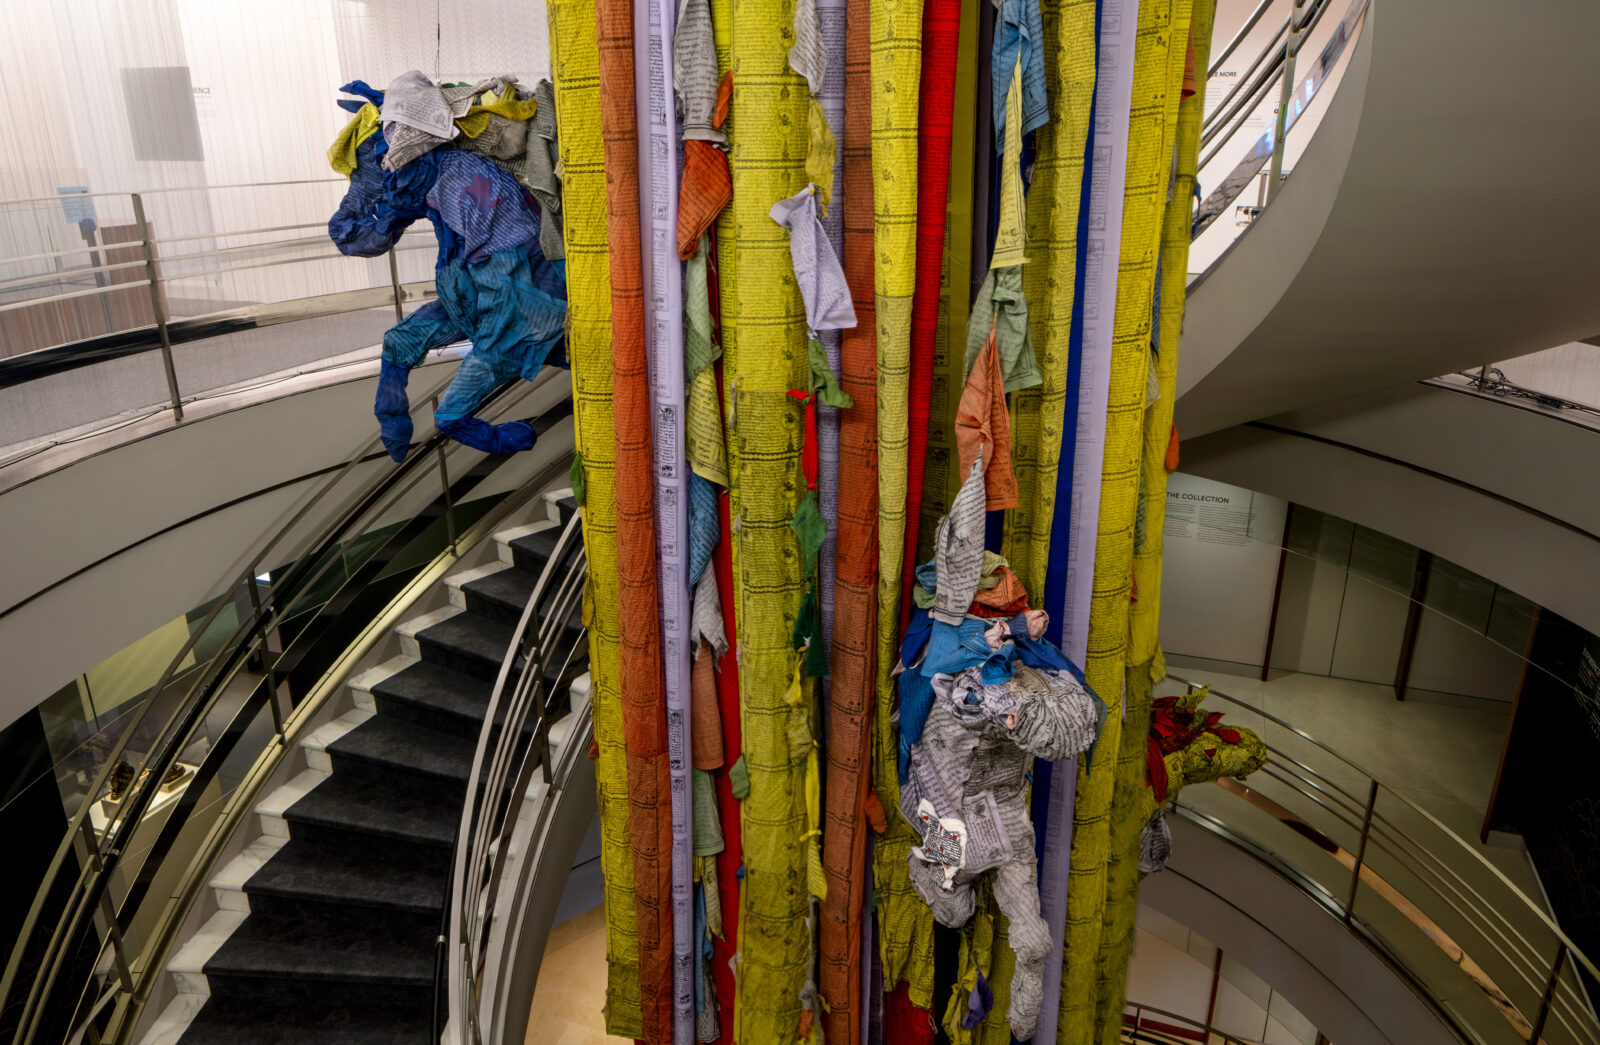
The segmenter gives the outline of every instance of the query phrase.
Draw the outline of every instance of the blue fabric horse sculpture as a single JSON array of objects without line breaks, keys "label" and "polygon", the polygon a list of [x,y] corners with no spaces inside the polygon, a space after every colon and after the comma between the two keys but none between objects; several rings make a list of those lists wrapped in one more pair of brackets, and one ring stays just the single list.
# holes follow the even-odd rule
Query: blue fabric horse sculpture
[{"label": "blue fabric horse sculpture", "polygon": [[[384,447],[397,463],[409,452],[413,428],[406,391],[409,373],[430,350],[466,338],[473,344],[434,414],[437,430],[458,441],[486,453],[509,453],[533,447],[537,434],[526,420],[493,425],[474,414],[494,389],[517,378],[532,380],[548,362],[565,364],[562,344],[567,304],[563,261],[548,260],[539,246],[541,215],[537,202],[510,171],[487,156],[445,143],[390,171],[381,163],[388,148],[380,126],[357,145],[349,189],[329,223],[329,236],[344,255],[373,258],[390,250],[413,222],[426,216],[433,224],[438,242],[436,297],[385,332],[375,410]],[[341,89],[381,108],[384,94],[357,80]],[[358,113],[366,103],[340,100],[340,106]]]}]

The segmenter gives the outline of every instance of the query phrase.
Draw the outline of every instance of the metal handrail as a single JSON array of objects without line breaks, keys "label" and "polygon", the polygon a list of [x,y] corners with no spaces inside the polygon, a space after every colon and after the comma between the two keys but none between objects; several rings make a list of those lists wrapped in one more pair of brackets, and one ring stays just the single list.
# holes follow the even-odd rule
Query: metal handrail
[{"label": "metal handrail", "polygon": [[[436,431],[402,464],[348,491],[345,481],[379,443],[375,436],[253,546],[244,565],[222,589],[224,594],[247,590],[257,606],[201,670],[193,672],[175,710],[161,723],[136,771],[133,784],[96,839],[88,815],[104,790],[112,767],[169,688],[180,666],[229,600],[218,598],[203,623],[194,629],[114,746],[71,824],[35,897],[0,981],[0,1005],[19,1011],[15,1042],[26,1045],[51,1028],[46,1022],[82,1012],[98,959],[108,954],[119,976],[113,988],[129,999],[148,991],[148,977],[160,974],[162,962],[131,962],[120,933],[147,895],[152,876],[194,810],[197,798],[265,705],[275,726],[272,744],[286,745],[285,720],[273,666],[249,693],[203,759],[145,857],[138,876],[119,901],[112,901],[109,884],[161,782],[196,730],[212,714],[229,683],[258,655],[282,665],[284,656],[317,640],[316,629],[301,629],[289,650],[270,655],[265,644],[269,632],[307,603],[319,580],[344,560],[331,552],[396,506],[419,485],[437,475],[444,491],[389,540],[410,542],[443,511],[453,532],[452,507],[462,494],[480,486],[499,464],[462,472],[453,484],[435,465],[446,452],[446,439]],[[332,521],[293,543],[304,550],[262,597],[255,579],[270,555],[289,557],[290,537],[315,508],[339,502]],[[385,563],[379,548],[347,577],[343,585],[361,584]],[[65,888],[64,914],[53,927],[40,922],[47,898]],[[76,845],[88,858],[75,876],[67,869]],[[571,411],[570,396],[542,419],[546,424]],[[37,954],[37,974],[23,981],[21,969]],[[433,408],[427,394],[417,397],[416,411]],[[451,556],[459,548],[452,531]],[[94,933],[99,944],[85,949]],[[101,1011],[97,1000],[88,1011]]]},{"label": "metal handrail", "polygon": [[[129,193],[83,193],[0,201],[0,206],[25,203],[60,202],[64,199],[116,197],[130,201],[137,237],[115,243],[103,243],[1,259],[0,264],[23,264],[89,255],[94,264],[57,272],[49,272],[6,278],[0,289],[56,284],[68,275],[74,280],[93,279],[97,285],[0,303],[0,314],[98,296],[105,311],[106,338],[121,340],[117,356],[159,348],[168,385],[169,405],[176,421],[183,421],[183,401],[172,351],[173,341],[165,290],[170,283],[299,263],[344,260],[345,254],[333,253],[304,257],[261,259],[235,265],[223,264],[167,275],[162,270],[163,263],[183,268],[186,263],[208,258],[222,259],[255,249],[277,253],[315,248],[317,238],[303,236],[163,257],[160,248],[171,244],[269,234],[318,228],[316,223],[277,225],[261,228],[164,237],[155,236],[145,215],[144,198],[151,194],[303,185],[340,184],[344,179],[330,178],[215,186],[188,186]],[[114,329],[106,295],[144,290],[155,323]],[[394,260],[397,253],[432,248],[429,244],[396,245],[389,252],[390,288],[397,318],[403,315],[404,293]],[[1,362],[83,345],[80,366],[105,360],[86,347],[99,338],[40,349],[17,356],[5,357]],[[111,283],[109,274],[143,266],[146,271],[143,278]],[[112,262],[107,259],[112,251],[138,250],[137,260]],[[190,319],[205,320],[237,311],[225,310]]]},{"label": "metal handrail", "polygon": [[[435,992],[446,996],[451,1043],[482,1043],[482,955],[488,924],[494,918],[512,830],[535,771],[542,771],[546,784],[555,787],[548,736],[561,686],[587,641],[582,625],[564,648],[562,641],[580,607],[587,575],[587,556],[582,540],[582,508],[567,522],[526,603],[495,682],[474,757],[467,801],[458,827],[446,907],[448,927],[441,935]],[[549,686],[550,668],[559,662],[554,689]],[[520,660],[522,666],[509,690],[507,685]],[[435,1037],[447,1029],[436,1020]]]},{"label": "metal handrail", "polygon": [[1232,39],[1213,61],[1206,74],[1208,80],[1218,75],[1222,66],[1259,22],[1274,1],[1275,0],[1262,0]]},{"label": "metal handrail", "polygon": [[[1529,1042],[1538,1042],[1551,1014],[1570,1029],[1581,1022],[1591,1036],[1600,1035],[1600,1023],[1587,1008],[1579,986],[1561,976],[1567,960],[1597,979],[1600,972],[1546,912],[1476,848],[1454,832],[1437,817],[1346,756],[1270,712],[1213,688],[1208,693],[1287,731],[1366,779],[1368,791],[1358,826],[1330,807],[1316,792],[1328,793],[1313,781],[1284,766],[1281,749],[1268,745],[1269,758],[1262,772],[1290,792],[1327,811],[1335,823],[1359,830],[1353,852],[1332,841],[1321,826],[1308,822],[1245,785],[1224,779],[1222,790],[1250,801],[1278,818],[1296,821],[1323,837],[1331,857],[1349,868],[1348,890],[1342,899],[1322,897],[1347,924],[1354,922],[1358,886],[1365,882],[1392,903],[1403,900],[1401,911],[1450,956],[1503,1013],[1517,1033]],[[1539,1009],[1531,1015],[1522,1011],[1460,943],[1449,936],[1429,912],[1437,908],[1472,929],[1525,987],[1542,994]],[[1434,852],[1376,808],[1380,796],[1399,803],[1448,839],[1450,855]],[[1462,854],[1511,895],[1512,914],[1474,889],[1453,866]],[[1427,896],[1409,895],[1376,874],[1367,859],[1369,849],[1383,853],[1418,881]],[[1535,925],[1550,935],[1558,945],[1554,957],[1546,962],[1520,926]],[[1299,760],[1290,760],[1320,781],[1328,778]],[[1168,677],[1195,692],[1199,684],[1173,674]],[[1404,904],[1415,908],[1416,914],[1405,912]]]},{"label": "metal handrail", "polygon": [[1600,416],[1600,407],[1571,400],[1553,393],[1542,391],[1510,381],[1500,367],[1492,364],[1485,364],[1476,370],[1461,370],[1450,376],[1465,378],[1470,384],[1465,388],[1439,378],[1425,379],[1422,383],[1504,399],[1525,400],[1527,406],[1564,411],[1573,411]]}]

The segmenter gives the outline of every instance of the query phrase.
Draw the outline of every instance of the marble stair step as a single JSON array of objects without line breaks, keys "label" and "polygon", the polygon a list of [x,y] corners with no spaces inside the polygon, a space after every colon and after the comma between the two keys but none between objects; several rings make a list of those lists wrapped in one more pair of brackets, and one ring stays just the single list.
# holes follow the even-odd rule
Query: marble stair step
[{"label": "marble stair step", "polygon": [[308,841],[335,842],[344,835],[371,836],[388,841],[413,842],[444,848],[452,846],[466,788],[448,786],[429,779],[390,781],[342,777],[336,774],[324,780],[283,812],[288,823],[290,837]]},{"label": "marble stair step", "polygon": [[325,917],[333,921],[350,909],[359,913],[373,911],[425,915],[436,924],[448,884],[450,864],[448,851],[422,845],[367,847],[349,844],[336,846],[290,838],[242,885],[253,913],[293,917],[297,915]]}]

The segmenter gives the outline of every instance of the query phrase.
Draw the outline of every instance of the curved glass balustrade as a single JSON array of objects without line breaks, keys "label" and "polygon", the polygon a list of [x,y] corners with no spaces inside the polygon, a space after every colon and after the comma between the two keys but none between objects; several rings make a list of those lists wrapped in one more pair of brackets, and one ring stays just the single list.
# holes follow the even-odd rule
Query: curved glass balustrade
[{"label": "curved glass balustrade", "polygon": [[1600,426],[1600,348],[1585,342],[1574,342],[1543,351],[1442,376],[1430,383],[1492,397],[1520,406],[1554,412],[1591,426]]},{"label": "curved glass balustrade", "polygon": [[[1284,873],[1390,955],[1458,1025],[1489,1041],[1588,1043],[1600,1040],[1600,1028],[1582,980],[1600,973],[1535,901],[1480,851],[1432,813],[1349,758],[1267,711],[1213,689],[1207,707],[1226,712],[1229,722],[1254,728],[1271,752],[1266,768],[1244,781],[1222,780],[1218,785],[1185,789],[1177,799],[1177,810],[1202,824],[1257,846]],[[1193,689],[1193,682],[1174,676],[1162,691]]]},{"label": "curved glass balustrade", "polygon": [[1203,272],[1216,262],[1262,212],[1303,153],[1328,103],[1312,104],[1336,91],[1371,0],[1261,0],[1237,26],[1226,23],[1229,5],[1220,6],[1213,60],[1206,71],[1205,104],[1198,172],[1199,200],[1194,214],[1189,272]]}]

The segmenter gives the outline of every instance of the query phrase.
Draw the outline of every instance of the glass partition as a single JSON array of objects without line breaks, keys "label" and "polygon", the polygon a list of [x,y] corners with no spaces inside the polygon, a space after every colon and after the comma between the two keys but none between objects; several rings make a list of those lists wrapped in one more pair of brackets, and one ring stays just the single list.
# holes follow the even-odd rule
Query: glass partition
[{"label": "glass partition", "polygon": [[[1593,1042],[1600,1036],[1589,993],[1593,971],[1579,952],[1590,926],[1568,876],[1536,835],[1509,834],[1520,809],[1544,789],[1506,751],[1556,750],[1527,720],[1527,710],[1564,703],[1578,717],[1595,699],[1570,650],[1584,646],[1584,634],[1517,593],[1429,552],[1343,519],[1236,488],[1175,474],[1169,491],[1162,629],[1171,678],[1158,689],[1159,696],[1211,684],[1207,708],[1226,713],[1225,723],[1255,729],[1272,753],[1267,767],[1243,781],[1185,789],[1177,802],[1185,814],[1240,835],[1422,981],[1460,1023],[1496,1041]],[[1590,793],[1581,775],[1555,774],[1565,781],[1558,805]],[[1579,817],[1567,832],[1587,830]]]}]

